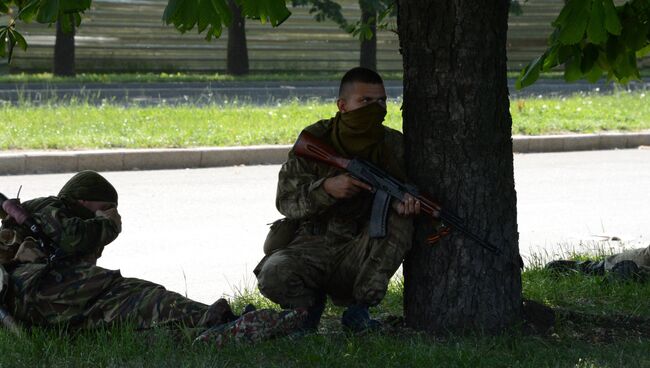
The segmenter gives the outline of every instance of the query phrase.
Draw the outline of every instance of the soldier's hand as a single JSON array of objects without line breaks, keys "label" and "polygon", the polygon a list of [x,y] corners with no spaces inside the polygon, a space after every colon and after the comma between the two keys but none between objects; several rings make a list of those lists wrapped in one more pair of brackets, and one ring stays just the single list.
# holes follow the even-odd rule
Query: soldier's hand
[{"label": "soldier's hand", "polygon": [[105,210],[100,210],[96,211],[95,215],[98,217],[103,217],[108,219],[115,225],[118,230],[118,232],[122,232],[121,231],[122,226],[121,217],[116,207],[115,207]]},{"label": "soldier's hand", "polygon": [[411,195],[406,193],[404,197],[403,201],[393,201],[393,207],[397,213],[401,216],[406,217],[417,215],[421,212],[421,202]]},{"label": "soldier's hand", "polygon": [[339,199],[349,198],[354,196],[363,190],[371,191],[372,187],[354,178],[348,174],[343,174],[326,179],[323,184],[324,190],[333,197]]}]

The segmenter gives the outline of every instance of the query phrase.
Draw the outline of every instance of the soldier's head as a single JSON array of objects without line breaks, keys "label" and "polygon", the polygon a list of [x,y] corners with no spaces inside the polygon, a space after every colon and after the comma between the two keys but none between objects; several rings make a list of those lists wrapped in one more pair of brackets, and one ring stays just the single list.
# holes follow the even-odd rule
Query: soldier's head
[{"label": "soldier's head", "polygon": [[106,210],[110,208],[117,207],[118,201],[118,195],[114,187],[105,178],[95,171],[87,170],[80,172],[75,175],[63,186],[58,195],[60,197],[66,197],[77,201],[83,206],[94,212],[98,210]]},{"label": "soldier's head", "polygon": [[386,110],[386,93],[381,76],[373,70],[361,67],[356,67],[346,72],[341,81],[337,103],[338,110],[342,113],[350,112],[369,105],[376,103]]}]

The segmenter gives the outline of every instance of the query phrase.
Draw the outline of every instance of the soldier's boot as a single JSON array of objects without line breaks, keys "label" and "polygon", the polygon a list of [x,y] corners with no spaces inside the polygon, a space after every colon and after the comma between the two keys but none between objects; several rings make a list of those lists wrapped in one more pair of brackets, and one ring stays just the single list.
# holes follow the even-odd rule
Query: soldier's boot
[{"label": "soldier's boot", "polygon": [[208,308],[206,315],[208,320],[203,324],[207,326],[212,326],[219,325],[230,322],[236,320],[240,316],[235,315],[232,310],[227,300],[223,298],[220,298]]},{"label": "soldier's boot", "polygon": [[557,260],[549,262],[545,265],[545,269],[555,272],[560,273],[565,273],[574,272],[578,271],[578,262],[569,260]]},{"label": "soldier's boot", "polygon": [[257,309],[253,304],[249,303],[248,305],[247,303],[241,313],[242,315],[250,312],[256,311]]},{"label": "soldier's boot", "polygon": [[641,274],[639,268],[636,263],[630,260],[624,260],[616,263],[608,274],[608,278],[618,281],[641,281],[642,279]]},{"label": "soldier's boot", "polygon": [[589,261],[591,260],[583,261],[561,260],[556,260],[546,264],[545,269],[560,273],[580,272],[589,275],[604,275],[604,261]]},{"label": "soldier's boot", "polygon": [[302,332],[308,333],[317,332],[320,321],[325,308],[327,298],[325,292],[319,292],[316,297],[315,302],[311,307],[307,308],[307,313],[302,330]]},{"label": "soldier's boot", "polygon": [[381,327],[381,322],[370,318],[368,307],[361,305],[350,305],[343,313],[341,320],[341,322],[345,329],[355,333],[376,330]]},{"label": "soldier's boot", "polygon": [[577,262],[577,264],[579,271],[585,274],[590,275],[597,275],[602,276],[605,272],[605,261],[592,261],[588,260],[584,261]]}]

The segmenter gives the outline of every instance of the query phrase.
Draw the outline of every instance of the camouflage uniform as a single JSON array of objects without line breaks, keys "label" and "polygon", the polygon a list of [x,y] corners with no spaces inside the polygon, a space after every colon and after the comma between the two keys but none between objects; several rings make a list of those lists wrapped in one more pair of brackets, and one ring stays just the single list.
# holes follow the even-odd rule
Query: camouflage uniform
[{"label": "camouflage uniform", "polygon": [[604,267],[605,271],[611,271],[615,266],[617,264],[623,261],[633,261],[638,267],[640,272],[646,275],[650,276],[650,245],[649,247],[636,249],[627,250],[621,253],[610,256],[605,258],[604,263]]},{"label": "camouflage uniform", "polygon": [[[65,325],[75,328],[85,328],[126,321],[133,323],[140,328],[147,328],[159,324],[178,323],[200,327],[223,323],[222,318],[231,311],[224,299],[210,306],[190,300],[159,285],[139,279],[122,277],[119,271],[108,270],[95,265],[97,258],[101,255],[103,248],[117,237],[120,230],[118,225],[106,218],[98,216],[69,198],[47,197],[24,202],[23,206],[68,256],[52,264],[46,264],[42,257],[29,262],[11,262],[5,265],[10,275],[9,289],[4,302],[15,318],[27,324],[40,326]],[[21,243],[23,249],[29,242],[27,229],[17,225],[11,220],[4,220],[3,229],[5,235],[14,231],[15,237],[9,241],[7,236],[3,236],[5,250],[15,248]]]},{"label": "camouflage uniform", "polygon": [[[317,304],[320,293],[326,292],[337,305],[361,304],[371,306],[378,304],[384,297],[390,279],[399,267],[411,244],[413,227],[412,220],[399,216],[391,209],[388,218],[388,230],[386,238],[370,239],[368,231],[372,198],[371,193],[363,192],[350,199],[338,200],[326,193],[322,185],[325,179],[342,173],[326,165],[297,156],[291,150],[287,161],[280,169],[276,200],[277,209],[289,219],[297,220],[299,224],[295,239],[286,246],[263,258],[255,270],[261,294],[285,307],[310,307]],[[380,165],[385,168],[398,166],[403,168],[403,145],[401,133],[384,126],[384,148],[390,152],[383,155]],[[332,119],[320,121],[304,129],[331,145]]]},{"label": "camouflage uniform", "polygon": [[625,280],[650,280],[650,246],[646,248],[630,249],[618,254],[611,255],[602,260],[597,261],[591,260],[576,261],[572,260],[557,260],[549,262],[545,268],[557,272],[575,271],[590,275],[605,275],[614,279]]}]

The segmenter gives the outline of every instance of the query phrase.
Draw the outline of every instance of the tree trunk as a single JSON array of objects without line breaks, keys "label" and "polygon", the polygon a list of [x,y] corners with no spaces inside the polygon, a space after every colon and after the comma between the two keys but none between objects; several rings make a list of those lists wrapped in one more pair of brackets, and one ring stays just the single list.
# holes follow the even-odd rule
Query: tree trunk
[{"label": "tree trunk", "polygon": [[235,0],[230,0],[228,1],[232,15],[232,21],[228,28],[227,62],[227,73],[233,75],[243,75],[249,73],[249,63],[245,30],[245,19],[242,15],[240,7],[236,4]]},{"label": "tree trunk", "polygon": [[360,60],[359,65],[372,70],[376,70],[377,66],[377,31],[376,27],[377,17],[377,10],[370,1],[366,0],[359,1],[361,12],[361,22],[364,24],[369,23],[371,24],[370,28],[372,33],[371,39],[362,39],[360,45]]},{"label": "tree trunk", "polygon": [[521,319],[521,279],[513,166],[513,159],[506,68],[506,43],[508,0],[481,3],[465,0],[440,0],[418,1],[398,0],[398,28],[404,67],[404,94],[403,113],[407,166],[410,177],[420,188],[439,201],[443,207],[462,217],[470,230],[500,248],[504,254],[494,255],[456,231],[433,246],[426,244],[425,237],[433,231],[431,224],[423,219],[417,223],[413,247],[404,264],[405,284],[404,306],[406,322],[410,327],[436,333],[477,331],[494,332],[501,331]]},{"label": "tree trunk", "polygon": [[72,30],[70,33],[65,33],[62,28],[61,22],[57,19],[56,26],[56,37],[54,49],[53,72],[54,76],[75,76],[75,34],[74,23],[73,21]]}]

